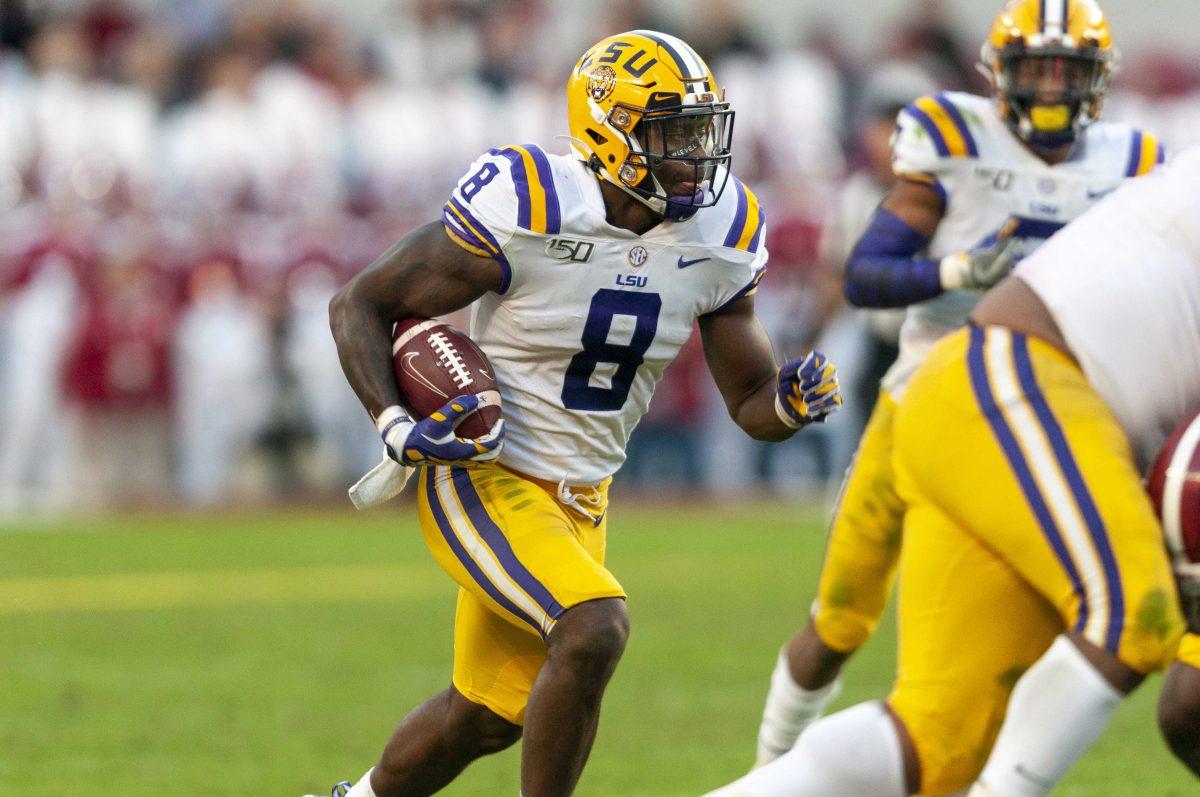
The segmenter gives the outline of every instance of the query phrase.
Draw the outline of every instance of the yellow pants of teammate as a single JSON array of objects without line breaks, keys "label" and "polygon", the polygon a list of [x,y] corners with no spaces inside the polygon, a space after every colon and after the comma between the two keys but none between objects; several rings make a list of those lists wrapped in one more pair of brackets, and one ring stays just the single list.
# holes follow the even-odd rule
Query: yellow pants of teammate
[{"label": "yellow pants of teammate", "polygon": [[970,327],[941,341],[915,376],[897,412],[894,430],[897,492],[907,506],[901,562],[899,674],[889,702],[912,734],[922,766],[922,794],[944,795],[970,784],[982,767],[999,728],[1013,683],[1060,632],[1075,632],[1141,673],[1162,669],[1174,658],[1184,626],[1159,524],[1136,469],[1128,441],[1108,409],[1073,361],[1046,343],[1002,329]]},{"label": "yellow pants of teammate", "polygon": [[626,597],[623,588],[604,566],[607,483],[584,490],[595,513],[590,518],[560,502],[555,485],[490,464],[471,467],[426,467],[420,471],[418,504],[421,526],[427,545],[443,569],[460,585],[455,623],[453,684],[460,693],[513,723],[522,724],[531,687],[547,656],[546,638],[564,612],[578,603],[599,598]]},{"label": "yellow pants of teammate", "polygon": [[850,652],[860,647],[874,631],[884,610],[894,580],[901,549],[901,532],[904,507],[894,488],[892,428],[897,404],[885,393],[881,393],[865,429],[852,465],[845,479],[831,525],[812,618],[818,635],[827,646],[842,652]]}]

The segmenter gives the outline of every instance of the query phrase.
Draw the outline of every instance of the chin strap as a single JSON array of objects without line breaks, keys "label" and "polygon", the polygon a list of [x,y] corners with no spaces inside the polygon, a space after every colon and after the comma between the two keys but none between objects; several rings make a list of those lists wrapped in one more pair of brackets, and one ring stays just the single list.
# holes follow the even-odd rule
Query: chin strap
[{"label": "chin strap", "polygon": [[[587,165],[597,176],[643,204],[667,221],[678,222],[691,218],[699,209],[705,195],[704,189],[700,188],[691,196],[670,197],[674,202],[657,197],[645,197],[619,181],[611,178],[603,168],[599,157],[593,153],[586,161]],[[661,189],[661,186],[651,172],[650,176],[656,186]]]}]

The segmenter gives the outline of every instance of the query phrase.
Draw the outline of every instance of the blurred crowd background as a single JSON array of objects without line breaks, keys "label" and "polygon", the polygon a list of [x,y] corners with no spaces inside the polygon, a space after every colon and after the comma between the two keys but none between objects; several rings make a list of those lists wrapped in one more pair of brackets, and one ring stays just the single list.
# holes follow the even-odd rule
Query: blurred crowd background
[{"label": "blurred crowd background", "polygon": [[[758,194],[769,211],[770,271],[759,293],[759,309],[781,355],[819,346],[837,361],[848,398],[845,413],[781,446],[756,445],[728,422],[694,339],[664,378],[649,414],[637,430],[617,486],[651,493],[697,490],[730,498],[753,492],[808,492],[834,482],[849,461],[881,374],[894,355],[897,314],[855,312],[841,298],[840,265],[862,224],[889,184],[888,140],[896,110],[931,89],[988,90],[973,64],[995,8],[966,23],[934,0],[844,1],[840,14],[888,14],[873,46],[854,43],[818,18],[772,28],[770,3],[717,0],[691,5],[623,0],[599,5],[543,0],[394,0],[363,4],[290,0],[0,1],[0,516],[64,510],[334,499],[381,455],[373,427],[342,378],[326,319],[326,303],[336,288],[408,230],[438,217],[441,203],[475,157],[493,145],[532,142],[565,153],[565,75],[586,45],[617,31],[648,26],[683,36],[707,59],[737,110],[734,169]],[[1159,46],[1143,20],[1136,47],[1126,47],[1105,114],[1157,132],[1172,150],[1200,140],[1200,54]],[[1106,7],[1136,9],[1166,25],[1194,25],[1133,0],[1110,0]]]}]

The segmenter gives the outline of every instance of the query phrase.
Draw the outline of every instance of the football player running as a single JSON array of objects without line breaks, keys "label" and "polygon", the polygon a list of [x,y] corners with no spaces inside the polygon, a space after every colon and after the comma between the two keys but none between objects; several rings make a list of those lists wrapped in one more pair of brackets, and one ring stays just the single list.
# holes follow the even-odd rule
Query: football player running
[{"label": "football player running", "polygon": [[1105,729],[1116,706],[1144,677],[1177,659],[1162,710],[1174,749],[1191,765],[1196,757],[1196,672],[1200,665],[1200,636],[1186,635],[1161,527],[1139,474],[1170,432],[1200,405],[1200,148],[1193,147],[1145,179],[1130,182],[1046,243],[972,310],[970,325],[939,341],[910,382],[894,423],[896,486],[906,509],[899,595],[898,679],[886,704],[866,703],[817,721],[790,751],[713,797],[944,795],[971,786],[970,797],[1039,797],[1047,794]]},{"label": "football player running", "polygon": [[[522,741],[521,788],[524,797],[571,794],[596,733],[602,694],[625,646],[628,630],[624,589],[604,564],[607,490],[631,431],[648,406],[655,384],[698,322],[710,370],[736,424],[757,440],[782,440],[837,409],[841,402],[833,365],[817,352],[779,367],[754,310],[754,292],[766,268],[765,214],[753,192],[729,173],[733,112],[704,62],[681,39],[651,31],[632,31],[607,38],[586,51],[566,84],[572,156],[553,156],[532,145],[495,148],[477,160],[446,202],[441,220],[414,231],[343,289],[331,303],[331,323],[346,376],[377,424],[392,457],[417,470],[422,533],[438,562],[459,584],[452,686],[414,709],[399,725],[376,765],[356,785],[340,784],[338,792],[358,797],[430,794],[452,781],[472,760]],[[477,407],[472,397],[459,397],[436,416],[416,422],[402,410],[392,367],[390,330],[400,319],[441,315],[473,303],[471,335],[495,365],[506,425],[476,442],[455,438],[451,426]]]},{"label": "football player running", "polygon": [[962,325],[983,292],[1003,278],[1019,259],[1126,179],[1147,173],[1164,155],[1154,136],[1124,125],[1097,122],[1114,57],[1109,24],[1093,0],[1013,0],[998,14],[982,51],[983,65],[995,88],[991,99],[954,92],[919,98],[899,114],[892,148],[898,181],[883,201],[845,266],[845,291],[851,303],[866,307],[909,306],[900,337],[900,357],[883,379],[880,394],[846,481],[830,530],[825,559],[809,622],[782,650],[773,674],[758,738],[757,762],[759,766],[786,752],[838,694],[842,664],[873,634],[888,598],[900,554],[904,506],[895,489],[892,463],[894,415],[912,375],[938,340]]}]

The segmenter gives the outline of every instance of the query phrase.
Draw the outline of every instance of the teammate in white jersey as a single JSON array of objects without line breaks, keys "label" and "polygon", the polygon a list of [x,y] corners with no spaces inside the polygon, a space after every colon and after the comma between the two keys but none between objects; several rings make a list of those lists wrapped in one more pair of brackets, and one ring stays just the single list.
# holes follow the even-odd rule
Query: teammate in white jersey
[{"label": "teammate in white jersey", "polygon": [[[398,461],[419,470],[421,529],[434,556],[460,586],[456,621],[453,686],[415,709],[398,727],[377,766],[346,792],[353,797],[428,794],[446,786],[470,761],[523,740],[521,784],[525,797],[570,794],[582,770],[596,730],[602,693],[624,648],[628,627],[622,587],[604,565],[607,487],[659,378],[698,322],[711,372],[736,424],[758,440],[781,440],[835,410],[841,401],[832,365],[817,353],[779,367],[755,314],[753,295],[766,267],[765,216],[753,193],[728,172],[733,113],[703,61],[680,39],[651,31],[632,31],[602,40],[578,61],[566,86],[573,156],[552,156],[533,145],[500,147],[477,160],[445,205],[442,220],[413,232],[343,289],[331,304],[331,321],[345,373]],[[396,320],[443,314],[474,302],[470,332],[495,367],[504,406],[504,427],[477,441],[456,438],[452,425],[477,407],[474,397],[459,397],[429,419],[414,421],[401,409],[392,370],[389,330]]]},{"label": "teammate in white jersey", "polygon": [[[792,750],[713,797],[892,797],[959,793],[978,776],[970,797],[1042,797],[1103,732],[1120,699],[1151,673],[1176,660],[1162,710],[1173,747],[1189,765],[1196,766],[1200,667],[1200,635],[1186,634],[1162,530],[1139,474],[1170,431],[1200,406],[1200,148],[1193,148],[1143,180],[1130,182],[1054,237],[983,298],[971,315],[971,325],[940,340],[913,377],[894,422],[897,487],[905,506],[897,682],[885,705],[866,703],[818,721],[805,732]],[[1126,785],[1141,794],[1149,781]]]},{"label": "teammate in white jersey", "polygon": [[874,632],[891,590],[900,551],[903,504],[896,492],[892,465],[894,412],[914,372],[938,340],[961,326],[984,291],[1003,277],[1015,262],[1126,179],[1146,173],[1164,157],[1154,136],[1126,125],[1097,122],[1113,57],[1109,26],[1093,0],[1011,0],[996,18],[982,57],[996,88],[991,99],[953,92],[919,98],[899,114],[892,148],[897,179],[845,266],[845,288],[850,302],[863,307],[909,306],[900,336],[900,357],[883,379],[880,395],[846,480],[830,532],[820,581],[808,624],[780,651],[759,732],[757,761],[760,765],[784,753],[837,695],[842,665]]}]

